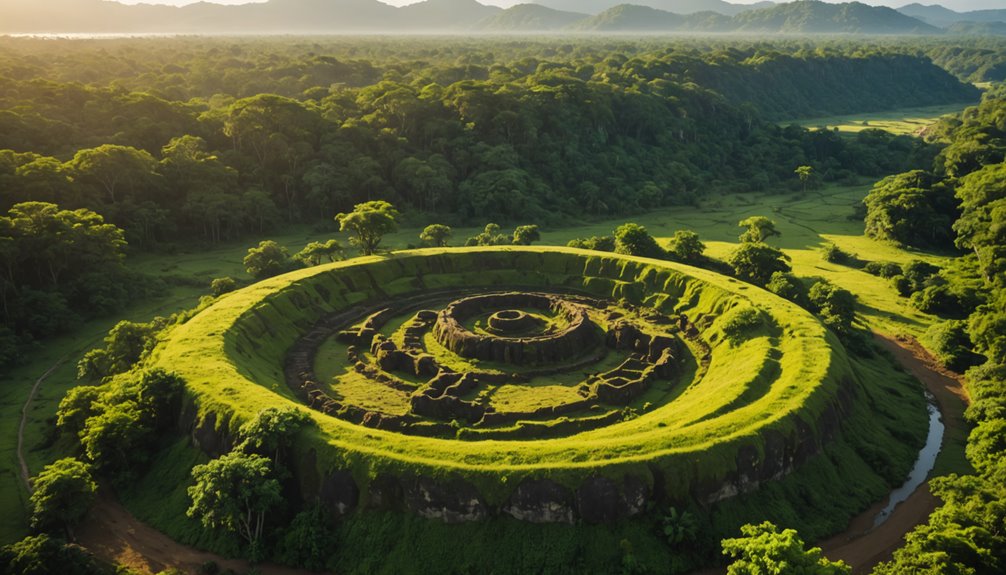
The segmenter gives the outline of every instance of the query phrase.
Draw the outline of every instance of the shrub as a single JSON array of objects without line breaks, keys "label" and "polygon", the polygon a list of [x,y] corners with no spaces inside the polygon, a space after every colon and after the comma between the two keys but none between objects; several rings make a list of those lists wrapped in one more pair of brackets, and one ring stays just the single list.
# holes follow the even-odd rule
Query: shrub
[{"label": "shrub", "polygon": [[798,278],[792,274],[781,272],[774,272],[765,287],[769,291],[800,306],[805,308],[809,307],[808,290],[804,283]]},{"label": "shrub", "polygon": [[569,241],[566,247],[608,252],[614,252],[616,248],[615,238],[611,236],[595,236],[588,238],[580,238]]},{"label": "shrub", "polygon": [[958,371],[962,371],[978,362],[979,357],[971,351],[972,343],[967,332],[967,321],[954,320],[933,324],[921,338],[922,343],[934,354],[939,362],[948,368]]},{"label": "shrub", "polygon": [[296,515],[289,526],[285,528],[277,545],[276,559],[283,564],[318,572],[329,568],[337,546],[337,541],[330,516],[323,507],[315,506]]},{"label": "shrub", "polygon": [[626,223],[616,229],[614,233],[616,253],[644,257],[656,258],[660,259],[666,257],[666,252],[658,245],[656,241],[643,226],[633,223]]},{"label": "shrub", "polygon": [[222,277],[212,280],[210,287],[210,291],[214,298],[236,290],[237,286],[237,282],[231,277]]},{"label": "shrub", "polygon": [[864,266],[863,270],[872,275],[886,279],[890,279],[903,274],[902,268],[899,264],[892,262],[869,262]]},{"label": "shrub", "polygon": [[725,337],[732,343],[736,344],[741,342],[754,330],[763,325],[764,321],[763,313],[752,307],[739,307],[731,310],[725,314],[720,327]]},{"label": "shrub", "polygon": [[678,261],[689,263],[694,263],[700,261],[704,253],[706,246],[701,242],[698,234],[694,232],[686,230],[678,230],[674,235],[670,242],[668,253],[669,256]]}]

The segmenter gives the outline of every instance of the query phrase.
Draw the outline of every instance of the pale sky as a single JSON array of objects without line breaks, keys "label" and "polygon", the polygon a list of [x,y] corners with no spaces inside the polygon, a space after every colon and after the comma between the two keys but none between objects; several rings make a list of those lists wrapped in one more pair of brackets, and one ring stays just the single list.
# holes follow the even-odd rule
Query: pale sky
[{"label": "pale sky", "polygon": [[[917,1],[923,4],[939,4],[960,11],[979,9],[1006,9],[1006,0],[858,0],[864,3],[877,6],[882,5],[896,8]],[[125,4],[149,3],[153,4],[184,5],[194,3],[200,0],[117,0]],[[477,0],[484,4],[506,7],[531,0]],[[413,3],[417,0],[379,0],[389,4],[399,6]],[[249,3],[249,0],[207,0],[221,4],[240,4]],[[726,0],[732,3],[739,4],[750,4],[760,0]],[[633,3],[632,0],[618,0],[618,2]],[[833,3],[837,3],[844,0],[825,0]]]}]

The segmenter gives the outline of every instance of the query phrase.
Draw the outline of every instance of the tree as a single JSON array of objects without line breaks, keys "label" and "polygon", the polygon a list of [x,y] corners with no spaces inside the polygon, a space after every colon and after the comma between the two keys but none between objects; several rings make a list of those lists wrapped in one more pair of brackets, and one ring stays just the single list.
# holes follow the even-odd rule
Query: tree
[{"label": "tree", "polygon": [[524,225],[516,228],[512,237],[512,243],[515,245],[522,245],[527,246],[532,244],[532,243],[540,240],[540,233],[537,225]]},{"label": "tree", "polygon": [[696,263],[701,261],[706,246],[701,241],[698,234],[692,231],[686,230],[677,230],[670,242],[668,253],[673,259],[687,263]]},{"label": "tree", "polygon": [[103,392],[101,386],[87,385],[80,385],[70,389],[60,403],[57,410],[57,427],[62,432],[69,434],[74,437],[78,437],[88,419],[96,414],[94,405]]},{"label": "tree", "polygon": [[292,446],[294,436],[311,421],[310,417],[300,409],[289,407],[282,408],[270,407],[261,411],[252,419],[241,426],[239,430],[239,435],[242,439],[241,448],[248,451],[252,451],[271,456],[274,462],[279,464],[281,460],[281,453]]},{"label": "tree", "polygon": [[802,185],[804,195],[807,191],[808,185],[814,174],[813,166],[803,165],[796,168],[794,172],[798,177]]},{"label": "tree", "polygon": [[288,251],[276,242],[271,240],[261,241],[258,246],[249,249],[243,261],[247,273],[257,280],[261,280],[281,274],[289,270],[291,266],[291,261]]},{"label": "tree", "polygon": [[433,224],[426,227],[421,233],[419,237],[424,243],[432,247],[446,247],[453,233],[451,227],[441,224]]},{"label": "tree", "polygon": [[11,575],[107,575],[109,571],[107,567],[99,563],[93,556],[80,546],[68,544],[61,539],[53,538],[46,534],[29,537],[0,549],[0,572]]},{"label": "tree", "polygon": [[777,271],[785,273],[791,271],[790,260],[789,256],[777,249],[764,243],[744,242],[727,258],[727,262],[733,269],[738,278],[760,285],[766,285]]},{"label": "tree", "polygon": [[614,252],[616,248],[615,240],[613,236],[594,236],[589,238],[579,238],[569,241],[566,247],[608,252]]},{"label": "tree", "polygon": [[334,239],[323,242],[311,242],[297,254],[293,258],[297,260],[301,261],[310,266],[315,266],[319,265],[326,260],[331,263],[342,257],[343,249],[341,243]]},{"label": "tree", "polygon": [[738,226],[746,229],[739,238],[742,243],[763,243],[768,239],[775,236],[782,236],[775,226],[775,222],[763,216],[753,216],[739,222]]},{"label": "tree", "polygon": [[507,245],[512,243],[512,236],[502,233],[501,228],[498,224],[492,223],[488,223],[485,227],[483,232],[466,240],[466,247],[477,246],[484,246]]},{"label": "tree", "polygon": [[358,246],[364,255],[371,255],[376,252],[383,236],[398,229],[397,220],[400,214],[391,204],[385,201],[372,201],[356,205],[352,212],[337,214],[336,219],[340,225],[340,231],[352,233],[351,243]]},{"label": "tree", "polygon": [[781,297],[806,308],[810,305],[807,288],[801,280],[792,274],[783,272],[774,272],[771,277],[769,282],[765,285],[765,289]]},{"label": "tree", "polygon": [[78,379],[97,379],[127,371],[140,360],[144,353],[150,350],[156,342],[156,336],[165,326],[168,321],[163,318],[156,318],[148,323],[141,323],[122,321],[115,325],[104,339],[105,347],[89,351],[78,363]]},{"label": "tree", "polygon": [[112,405],[106,406],[100,412],[87,419],[80,433],[80,442],[85,454],[98,470],[111,476],[118,481],[124,481],[130,479],[136,471],[133,464],[146,461],[151,455],[149,450],[153,435],[153,430],[146,417],[144,411],[135,399],[129,399]]},{"label": "tree", "polygon": [[204,464],[195,466],[191,472],[195,484],[187,489],[192,502],[187,511],[187,516],[198,519],[207,528],[221,528],[238,534],[252,547],[253,555],[257,552],[258,543],[263,534],[267,513],[282,501],[280,484],[273,474],[269,459],[255,454],[247,454],[237,450]]},{"label": "tree", "polygon": [[214,297],[218,297],[227,293],[229,293],[237,289],[237,283],[232,277],[222,277],[220,278],[215,278],[210,285],[210,292]]},{"label": "tree", "polygon": [[867,210],[865,221],[867,235],[873,238],[911,246],[946,248],[952,244],[952,225],[958,210],[952,190],[921,169],[885,178],[876,184],[864,200]]},{"label": "tree", "polygon": [[836,286],[825,280],[820,280],[811,287],[808,294],[812,309],[821,317],[825,324],[840,334],[850,333],[855,317],[855,308],[856,298],[850,291]]},{"label": "tree", "polygon": [[64,458],[46,466],[32,482],[33,491],[30,497],[31,511],[31,524],[35,529],[46,530],[58,526],[71,536],[72,528],[87,512],[94,500],[97,488],[87,465],[73,458]]},{"label": "tree", "polygon": [[805,549],[805,544],[794,529],[787,529],[780,532],[778,527],[768,521],[758,525],[747,525],[740,527],[743,537],[722,540],[723,554],[730,556],[734,561],[728,568],[727,575],[758,575],[781,574],[804,575],[847,575],[851,573],[851,568],[843,562],[832,562],[824,557],[820,548]]},{"label": "tree", "polygon": [[69,163],[70,170],[80,181],[93,185],[107,195],[108,203],[114,204],[123,200],[127,194],[138,196],[142,194],[149,194],[157,179],[156,170],[158,163],[148,152],[125,146],[106,144],[96,148],[80,150]]},{"label": "tree", "polygon": [[617,228],[614,232],[615,244],[615,252],[622,254],[662,259],[666,256],[666,252],[658,245],[656,241],[643,226],[633,223],[625,223]]}]

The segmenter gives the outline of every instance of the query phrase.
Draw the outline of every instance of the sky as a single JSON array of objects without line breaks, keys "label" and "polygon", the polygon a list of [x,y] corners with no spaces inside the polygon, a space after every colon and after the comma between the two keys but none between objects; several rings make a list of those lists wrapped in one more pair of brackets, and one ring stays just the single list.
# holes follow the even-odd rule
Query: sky
[{"label": "sky", "polygon": [[[923,4],[940,4],[949,8],[961,11],[980,9],[1006,9],[1006,0],[858,0],[864,3],[877,6],[882,5],[896,8],[917,1]],[[176,5],[186,5],[199,0],[118,0],[124,4],[150,3]],[[507,7],[531,0],[479,0],[481,3]],[[417,0],[380,0],[386,3],[399,6],[413,3]],[[220,4],[239,4],[248,3],[250,0],[208,0]],[[739,4],[750,4],[759,0],[726,0],[732,3]],[[824,0],[826,1],[837,2],[842,0]],[[630,4],[632,0],[624,0]]]}]

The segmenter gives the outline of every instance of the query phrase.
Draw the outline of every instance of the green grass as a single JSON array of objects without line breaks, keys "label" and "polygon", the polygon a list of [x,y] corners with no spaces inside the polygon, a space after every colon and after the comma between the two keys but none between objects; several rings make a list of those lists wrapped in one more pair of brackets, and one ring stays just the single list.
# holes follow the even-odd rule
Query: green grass
[{"label": "green grass", "polygon": [[898,135],[917,134],[934,123],[942,116],[961,113],[961,105],[943,105],[926,107],[900,109],[894,111],[822,117],[790,121],[785,124],[795,123],[809,129],[820,128],[838,129],[842,133],[856,133],[868,129],[880,129]]}]

